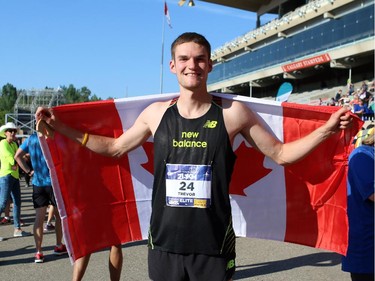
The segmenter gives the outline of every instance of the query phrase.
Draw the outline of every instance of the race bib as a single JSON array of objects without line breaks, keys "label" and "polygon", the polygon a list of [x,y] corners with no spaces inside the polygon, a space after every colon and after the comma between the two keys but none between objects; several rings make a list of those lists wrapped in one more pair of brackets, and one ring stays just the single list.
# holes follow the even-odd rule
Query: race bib
[{"label": "race bib", "polygon": [[172,207],[184,207],[207,208],[211,205],[211,189],[212,173],[211,166],[207,165],[176,164],[166,164],[166,205]]}]

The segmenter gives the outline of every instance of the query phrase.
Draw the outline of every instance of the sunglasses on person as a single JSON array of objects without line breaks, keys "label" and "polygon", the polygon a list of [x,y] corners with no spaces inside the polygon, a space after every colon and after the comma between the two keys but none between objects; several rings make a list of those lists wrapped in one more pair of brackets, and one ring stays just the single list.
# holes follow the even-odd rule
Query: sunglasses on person
[{"label": "sunglasses on person", "polygon": [[5,131],[5,132],[16,133],[17,133],[17,130],[15,129],[8,129],[6,130]]}]

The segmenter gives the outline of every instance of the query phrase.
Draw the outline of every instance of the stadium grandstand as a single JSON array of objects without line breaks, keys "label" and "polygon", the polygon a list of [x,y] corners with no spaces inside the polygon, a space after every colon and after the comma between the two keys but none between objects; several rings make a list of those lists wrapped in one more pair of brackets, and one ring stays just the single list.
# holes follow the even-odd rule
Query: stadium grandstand
[{"label": "stadium grandstand", "polygon": [[[359,87],[363,81],[372,82],[374,77],[374,0],[317,0],[311,1],[289,0],[201,0],[203,1],[257,13],[256,28],[213,50],[211,55],[214,63],[214,67],[208,78],[208,91],[213,92],[226,92],[259,98],[275,99],[278,87],[284,82],[290,82],[293,86],[293,92],[288,101],[300,103],[315,104],[319,99],[326,100],[333,96],[340,87],[344,93],[349,82]],[[265,14],[273,14],[277,15],[274,20],[261,25],[261,16]]]}]

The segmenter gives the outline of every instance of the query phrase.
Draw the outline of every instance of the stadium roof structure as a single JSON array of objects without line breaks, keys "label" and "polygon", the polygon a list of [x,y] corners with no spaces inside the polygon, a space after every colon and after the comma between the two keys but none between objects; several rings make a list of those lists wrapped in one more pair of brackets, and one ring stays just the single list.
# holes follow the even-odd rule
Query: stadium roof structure
[{"label": "stadium roof structure", "polygon": [[206,2],[216,4],[248,11],[258,13],[256,14],[261,15],[267,13],[272,13],[277,14],[280,5],[286,2],[294,2],[296,1],[282,0],[234,0],[236,1],[230,0],[201,0],[199,1]]}]

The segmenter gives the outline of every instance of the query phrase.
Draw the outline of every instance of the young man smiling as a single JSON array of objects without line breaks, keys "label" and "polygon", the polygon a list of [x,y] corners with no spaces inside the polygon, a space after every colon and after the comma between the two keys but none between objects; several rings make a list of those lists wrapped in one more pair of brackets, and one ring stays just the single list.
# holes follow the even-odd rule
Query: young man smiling
[{"label": "young man smiling", "polygon": [[[170,71],[176,75],[180,90],[178,99],[165,102],[157,102],[150,105],[141,113],[131,128],[117,138],[112,138],[80,132],[65,125],[56,118],[52,109],[39,108],[36,114],[37,120],[43,119],[54,129],[91,150],[97,153],[113,157],[120,157],[141,145],[152,135],[154,139],[154,178],[152,202],[152,212],[149,233],[149,275],[152,280],[231,280],[235,270],[235,236],[232,224],[231,209],[229,197],[229,185],[235,162],[235,155],[232,148],[233,141],[236,135],[240,134],[254,147],[280,165],[286,165],[302,159],[321,143],[341,129],[347,128],[351,121],[344,107],[339,110],[322,126],[307,136],[287,144],[282,143],[266,130],[253,112],[241,102],[215,98],[207,92],[207,78],[213,67],[210,57],[211,49],[209,42],[200,34],[189,32],[181,35],[172,43],[171,52]],[[181,188],[189,197],[179,195]],[[193,141],[202,145],[189,146]],[[189,179],[194,179],[193,185]]]}]

